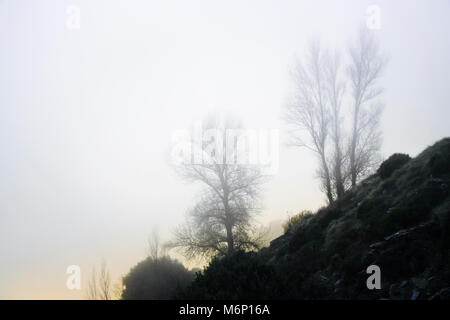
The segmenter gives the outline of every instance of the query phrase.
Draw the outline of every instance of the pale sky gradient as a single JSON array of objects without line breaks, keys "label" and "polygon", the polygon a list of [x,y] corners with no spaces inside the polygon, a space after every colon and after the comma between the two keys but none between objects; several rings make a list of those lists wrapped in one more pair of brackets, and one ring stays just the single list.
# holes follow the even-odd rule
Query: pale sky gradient
[{"label": "pale sky gradient", "polygon": [[[291,86],[289,71],[295,57],[301,55],[308,40],[319,35],[324,43],[344,49],[354,37],[360,25],[365,22],[367,6],[375,4],[381,9],[381,29],[375,32],[390,60],[381,84],[385,87],[385,110],[382,123],[384,139],[382,153],[387,156],[395,152],[405,152],[413,156],[437,140],[450,135],[450,16],[450,0],[366,1],[235,0],[231,1],[84,1],[0,0],[0,299],[74,299],[83,298],[83,291],[70,291],[65,287],[67,266],[74,264],[81,266],[84,285],[92,267],[105,258],[116,280],[145,256],[146,240],[153,227],[157,225],[164,239],[169,239],[171,229],[181,221],[197,193],[197,186],[181,182],[166,161],[173,130],[184,128],[210,110],[230,111],[241,118],[250,128],[283,128],[280,115]],[[265,187],[263,211],[258,219],[263,223],[286,218],[288,214],[304,209],[316,209],[325,203],[315,178],[314,159],[307,150],[293,149],[280,145],[280,170]],[[72,30],[66,27],[68,5],[77,5],[81,11],[80,29]]]}]

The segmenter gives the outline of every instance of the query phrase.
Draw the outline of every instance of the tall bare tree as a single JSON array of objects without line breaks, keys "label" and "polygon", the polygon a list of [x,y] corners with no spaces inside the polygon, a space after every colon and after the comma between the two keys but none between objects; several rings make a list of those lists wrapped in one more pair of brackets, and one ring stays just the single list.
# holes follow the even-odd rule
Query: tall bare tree
[{"label": "tall bare tree", "polygon": [[348,68],[348,73],[350,82],[352,106],[351,110],[352,124],[349,151],[351,185],[355,186],[359,177],[367,173],[378,161],[377,153],[380,147],[381,139],[379,128],[380,117],[382,109],[382,105],[379,99],[383,89],[378,85],[379,79],[387,61],[380,52],[379,46],[373,35],[361,27],[356,44],[349,50],[350,56],[350,64]]},{"label": "tall bare tree", "polygon": [[246,249],[259,248],[261,241],[261,237],[255,233],[250,223],[251,219],[257,210],[259,190],[264,178],[258,166],[240,162],[241,156],[240,152],[247,153],[248,148],[243,149],[238,147],[246,138],[241,126],[230,117],[221,123],[215,116],[207,120],[202,131],[202,141],[192,141],[193,150],[202,156],[200,161],[192,160],[179,164],[175,168],[178,174],[187,181],[194,182],[200,182],[203,186],[202,195],[197,203],[188,213],[185,224],[176,229],[175,237],[170,246],[182,248],[186,257],[222,255],[229,254],[238,249]]},{"label": "tall bare tree", "polygon": [[[373,35],[367,30],[361,29],[355,46],[350,49],[347,70],[343,72],[341,59],[338,53],[331,54],[325,50],[321,49],[319,41],[315,40],[310,43],[305,60],[298,63],[294,72],[295,94],[293,101],[286,106],[285,119],[292,129],[291,136],[294,145],[306,147],[311,150],[317,155],[319,162],[319,175],[323,189],[327,196],[329,204],[337,198],[341,198],[348,186],[355,186],[358,180],[372,169],[379,159],[378,154],[381,140],[379,126],[382,105],[379,99],[383,90],[377,85],[386,62]],[[350,125],[349,129],[345,130],[346,123]]]},{"label": "tall bare tree", "polygon": [[[287,105],[285,116],[286,122],[292,126],[292,144],[299,146],[306,147],[314,152],[318,158],[320,165],[318,172],[329,203],[333,203],[334,199],[333,195],[332,180],[329,163],[327,156],[327,141],[329,137],[330,119],[330,109],[329,98],[327,90],[326,67],[326,63],[327,55],[322,51],[319,40],[315,40],[310,42],[309,50],[305,61],[298,63],[293,73],[296,88],[296,93],[292,102]],[[306,132],[308,137],[304,138],[303,132]]]},{"label": "tall bare tree", "polygon": [[344,149],[344,136],[342,130],[343,115],[342,114],[342,104],[345,91],[345,82],[340,78],[341,64],[341,59],[339,53],[335,53],[332,55],[327,55],[325,63],[326,88],[330,105],[330,119],[331,117],[330,125],[331,137],[333,148],[330,166],[332,173],[332,179],[335,191],[336,197],[341,198],[345,191],[346,176],[347,176],[345,167],[346,157]]}]

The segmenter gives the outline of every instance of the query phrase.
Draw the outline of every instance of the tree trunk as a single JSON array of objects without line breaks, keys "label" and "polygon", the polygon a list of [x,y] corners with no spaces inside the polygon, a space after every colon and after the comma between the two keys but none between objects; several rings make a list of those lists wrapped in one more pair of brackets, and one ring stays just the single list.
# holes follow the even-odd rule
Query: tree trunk
[{"label": "tree trunk", "polygon": [[234,249],[234,237],[232,231],[233,226],[231,220],[231,214],[228,202],[228,190],[229,189],[225,188],[224,197],[224,201],[223,201],[226,219],[225,228],[226,228],[227,248],[227,254],[229,254],[233,253]]},{"label": "tree trunk", "polygon": [[342,154],[340,144],[339,142],[340,138],[339,133],[337,128],[337,124],[335,124],[335,150],[336,154],[335,156],[334,171],[335,187],[336,189],[337,199],[340,199],[343,195],[345,191],[343,179],[342,174]]},{"label": "tree trunk", "polygon": [[326,192],[329,203],[330,204],[332,204],[334,202],[332,190],[331,180],[329,171],[327,163],[324,154],[321,155],[322,160],[322,164],[325,176],[325,184]]},{"label": "tree trunk", "polygon": [[337,199],[341,199],[345,191],[342,176],[342,171],[341,173],[340,161],[342,160],[337,159],[337,163],[339,160],[339,164],[335,165],[337,166],[335,174],[336,185],[336,189]]},{"label": "tree trunk", "polygon": [[356,161],[355,157],[356,147],[356,138],[354,137],[352,141],[351,151],[350,156],[350,166],[351,180],[351,184],[352,188],[356,186],[357,173],[356,170]]},{"label": "tree trunk", "polygon": [[232,228],[230,224],[227,224],[226,228],[227,236],[227,246],[228,248],[227,253],[230,254],[234,252],[234,241],[232,232]]},{"label": "tree trunk", "polygon": [[357,135],[358,118],[359,110],[358,102],[356,102],[356,104],[354,108],[352,137],[351,141],[350,160],[350,164],[351,182],[352,188],[356,186],[357,175],[356,164],[356,157]]}]

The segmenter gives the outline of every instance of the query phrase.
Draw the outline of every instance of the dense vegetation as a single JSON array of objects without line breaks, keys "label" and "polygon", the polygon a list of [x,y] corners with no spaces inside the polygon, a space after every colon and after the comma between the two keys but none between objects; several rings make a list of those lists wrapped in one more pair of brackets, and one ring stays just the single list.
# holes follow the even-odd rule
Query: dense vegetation
[{"label": "dense vegetation", "polygon": [[[269,246],[257,252],[236,251],[230,254],[212,259],[208,267],[194,275],[177,262],[166,257],[158,260],[150,258],[139,263],[124,279],[124,299],[336,299],[450,299],[450,272],[449,265],[450,235],[450,138],[445,138],[427,149],[414,159],[402,154],[395,154],[382,163],[378,171],[344,194],[340,200],[313,213],[304,211],[290,218],[284,225],[284,234],[271,242]],[[369,290],[366,285],[368,265],[379,265],[381,272],[381,290]]]},{"label": "dense vegetation", "polygon": [[[285,227],[285,234],[271,242],[270,246],[257,252],[237,252],[221,259],[214,259],[204,271],[197,274],[195,281],[180,294],[180,298],[207,299],[363,299],[448,299],[450,294],[449,250],[450,246],[450,138],[445,138],[413,159],[406,155],[395,154],[383,163],[377,173],[367,178],[355,188],[347,192],[341,200],[328,207],[320,209],[316,214],[301,214],[288,222]],[[382,273],[382,290],[368,290],[366,286],[366,268],[373,264],[379,265]]]}]

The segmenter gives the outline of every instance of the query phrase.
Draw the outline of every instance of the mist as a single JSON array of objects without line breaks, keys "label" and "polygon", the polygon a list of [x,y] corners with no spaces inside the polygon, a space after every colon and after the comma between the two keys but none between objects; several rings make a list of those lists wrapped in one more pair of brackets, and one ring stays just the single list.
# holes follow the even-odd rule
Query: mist
[{"label": "mist", "polygon": [[[209,114],[232,114],[248,128],[279,131],[278,167],[261,189],[261,210],[254,219],[261,226],[275,226],[301,210],[316,210],[327,203],[316,174],[316,159],[307,149],[289,147],[282,113],[293,87],[290,74],[297,58],[303,54],[310,38],[317,37],[326,45],[344,52],[368,18],[368,6],[377,5],[381,21],[373,31],[389,61],[382,78],[385,108],[380,122],[383,139],[380,151],[384,159],[396,151],[414,156],[436,141],[449,135],[450,95],[448,76],[450,72],[449,1],[344,1],[69,1],[0,1],[0,267],[0,299],[82,299],[91,269],[106,260],[114,282],[146,256],[148,237],[157,228],[162,242],[169,241],[202,190],[199,184],[186,182],[174,172],[169,157],[175,131],[186,130]],[[82,290],[68,290],[66,268],[71,265],[81,266]],[[189,268],[202,266],[200,262],[185,260],[180,254],[170,253]],[[70,20],[79,13],[79,20]]]}]

